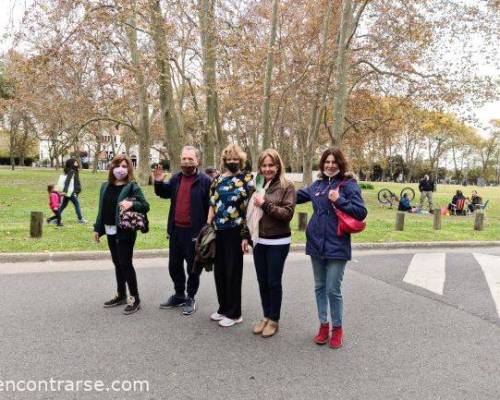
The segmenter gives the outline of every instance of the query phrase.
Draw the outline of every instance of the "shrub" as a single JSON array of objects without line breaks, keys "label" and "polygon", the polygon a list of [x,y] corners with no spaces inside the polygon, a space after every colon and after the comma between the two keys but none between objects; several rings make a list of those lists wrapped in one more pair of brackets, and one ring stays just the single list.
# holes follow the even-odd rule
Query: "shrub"
[{"label": "shrub", "polygon": [[374,185],[370,183],[360,183],[359,185],[362,190],[374,190]]}]

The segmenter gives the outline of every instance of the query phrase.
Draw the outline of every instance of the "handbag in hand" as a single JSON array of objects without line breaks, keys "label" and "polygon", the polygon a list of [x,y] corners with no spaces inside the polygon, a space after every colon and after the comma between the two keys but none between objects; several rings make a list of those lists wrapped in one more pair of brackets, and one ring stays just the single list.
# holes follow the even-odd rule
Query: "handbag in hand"
[{"label": "handbag in hand", "polygon": [[[135,211],[128,209],[130,210],[121,211],[119,217],[119,226],[121,230],[128,231],[140,231],[143,233],[147,233],[149,230],[149,222],[146,214]],[[127,198],[126,201],[134,201],[136,198]]]}]

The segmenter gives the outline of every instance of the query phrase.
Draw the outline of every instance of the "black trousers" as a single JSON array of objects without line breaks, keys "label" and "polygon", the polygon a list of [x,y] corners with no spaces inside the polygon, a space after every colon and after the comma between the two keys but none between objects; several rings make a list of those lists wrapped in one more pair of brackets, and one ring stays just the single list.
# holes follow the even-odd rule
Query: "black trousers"
[{"label": "black trousers", "polygon": [[59,209],[52,209],[52,212],[55,214],[47,219],[48,222],[55,220],[57,221],[57,225],[60,225],[61,223],[61,218],[60,214]]},{"label": "black trousers", "polygon": [[193,272],[193,267],[195,255],[195,241],[196,237],[193,233],[192,228],[188,228],[174,227],[169,244],[169,273],[174,284],[175,293],[177,297],[184,298],[186,289],[186,273],[184,267],[184,261],[186,262],[187,276],[187,296],[194,298],[198,290],[200,282],[200,275]]},{"label": "black trousers", "polygon": [[115,272],[117,284],[117,292],[120,297],[126,297],[126,283],[128,286],[129,292],[131,296],[138,297],[138,288],[136,274],[132,261],[135,242],[135,238],[126,240],[122,239],[118,239],[116,235],[107,235],[107,239],[113,263],[115,267]]},{"label": "black trousers", "polygon": [[241,227],[216,231],[216,256],[214,270],[214,274],[216,289],[219,305],[218,313],[232,319],[238,319],[241,315],[241,293],[243,269],[243,253],[241,247]]},{"label": "black trousers", "polygon": [[282,278],[285,261],[289,252],[290,244],[280,245],[269,245],[257,244],[253,250],[254,260],[259,287],[264,317],[268,318],[274,321],[279,321],[282,299]]}]

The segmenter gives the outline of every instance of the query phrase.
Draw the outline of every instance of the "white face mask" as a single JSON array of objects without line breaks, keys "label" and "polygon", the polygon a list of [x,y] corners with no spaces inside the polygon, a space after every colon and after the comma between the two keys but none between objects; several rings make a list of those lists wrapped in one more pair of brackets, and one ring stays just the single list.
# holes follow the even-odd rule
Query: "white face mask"
[{"label": "white face mask", "polygon": [[335,176],[341,171],[337,170],[336,172],[332,173],[330,173],[325,170],[324,169],[323,174],[326,176],[330,178]]},{"label": "white face mask", "polygon": [[117,180],[121,180],[125,179],[128,175],[128,169],[120,166],[113,169],[113,174]]}]

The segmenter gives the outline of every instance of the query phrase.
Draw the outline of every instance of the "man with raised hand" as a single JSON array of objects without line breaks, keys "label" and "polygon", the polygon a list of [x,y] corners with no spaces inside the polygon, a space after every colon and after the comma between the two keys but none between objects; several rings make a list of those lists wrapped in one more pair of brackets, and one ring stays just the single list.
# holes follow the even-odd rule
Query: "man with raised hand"
[{"label": "man with raised hand", "polygon": [[[183,315],[190,315],[194,313],[196,308],[195,296],[198,290],[200,279],[199,275],[192,270],[195,256],[195,241],[200,231],[207,219],[209,204],[209,190],[211,182],[209,178],[199,170],[200,154],[194,146],[184,146],[181,155],[181,172],[176,173],[165,183],[165,174],[160,164],[156,167],[153,174],[155,183],[155,194],[163,198],[171,200],[167,226],[167,232],[169,239],[169,273],[173,282],[175,293],[168,298],[164,303],[160,304],[161,309],[183,307]],[[184,261],[186,262],[187,276],[187,286],[186,283],[186,272],[184,268]]]}]

